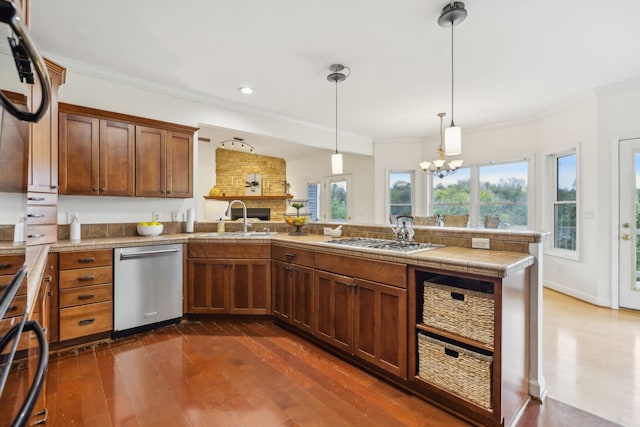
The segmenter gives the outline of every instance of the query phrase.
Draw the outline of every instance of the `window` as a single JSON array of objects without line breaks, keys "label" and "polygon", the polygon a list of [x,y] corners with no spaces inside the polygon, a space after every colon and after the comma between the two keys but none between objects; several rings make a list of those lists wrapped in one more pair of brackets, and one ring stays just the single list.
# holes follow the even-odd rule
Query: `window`
[{"label": "window", "polygon": [[479,213],[478,222],[483,228],[485,216],[498,216],[500,228],[515,228],[526,229],[528,224],[528,190],[527,186],[528,172],[528,162],[521,162],[479,166]]},{"label": "window", "polygon": [[389,214],[394,216],[399,215],[411,215],[413,210],[413,171],[389,171]]},{"label": "window", "polygon": [[350,175],[342,175],[323,178],[315,182],[307,182],[307,194],[308,202],[307,209],[311,216],[311,221],[322,221],[345,222],[349,221],[351,216],[350,211],[350,201],[348,196],[351,178]]},{"label": "window", "polygon": [[432,197],[432,215],[456,215],[469,214],[471,206],[471,179],[470,168],[460,168],[457,172],[441,179],[436,177],[432,177],[433,188]]},{"label": "window", "polygon": [[577,246],[577,156],[575,153],[554,156],[554,189],[553,212],[553,240],[554,248],[563,250],[576,251]]}]

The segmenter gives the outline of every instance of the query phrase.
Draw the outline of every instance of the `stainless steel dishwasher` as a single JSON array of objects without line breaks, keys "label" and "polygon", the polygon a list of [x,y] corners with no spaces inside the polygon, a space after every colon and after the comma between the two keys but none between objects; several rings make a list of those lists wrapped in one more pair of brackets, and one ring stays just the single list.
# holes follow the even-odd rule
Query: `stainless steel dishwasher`
[{"label": "stainless steel dishwasher", "polygon": [[182,315],[183,291],[183,275],[182,271],[183,263],[183,244],[170,244],[138,247],[120,248],[114,249],[114,337],[122,336],[157,327],[179,322]]}]

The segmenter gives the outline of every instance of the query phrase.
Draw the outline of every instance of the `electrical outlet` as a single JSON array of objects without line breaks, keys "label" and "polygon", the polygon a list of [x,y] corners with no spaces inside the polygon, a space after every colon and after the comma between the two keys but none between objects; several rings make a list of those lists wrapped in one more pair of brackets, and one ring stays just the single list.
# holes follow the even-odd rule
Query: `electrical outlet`
[{"label": "electrical outlet", "polygon": [[472,238],[472,248],[489,249],[490,249],[490,239],[486,238]]},{"label": "electrical outlet", "polygon": [[160,213],[154,212],[152,212],[152,221],[159,222],[160,220]]}]

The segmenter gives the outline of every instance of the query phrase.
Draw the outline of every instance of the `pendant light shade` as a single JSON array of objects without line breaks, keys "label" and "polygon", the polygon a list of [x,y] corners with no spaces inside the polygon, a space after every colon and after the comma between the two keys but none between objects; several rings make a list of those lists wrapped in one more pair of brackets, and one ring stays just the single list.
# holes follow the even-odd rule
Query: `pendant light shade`
[{"label": "pendant light shade", "polygon": [[458,155],[462,153],[461,138],[461,128],[454,123],[454,39],[453,41],[454,26],[464,21],[467,15],[464,3],[453,1],[444,7],[438,20],[438,24],[443,27],[451,27],[451,121],[450,126],[445,130],[444,141],[445,139],[444,148],[446,155]]},{"label": "pendant light shade", "polygon": [[[340,64],[332,64],[328,69],[332,72],[327,76],[327,80],[331,82],[335,82],[335,152],[332,156],[331,160],[332,172],[335,175],[343,173],[343,157],[338,151],[338,83],[344,81],[350,74],[350,68]],[[347,74],[343,73],[342,70],[347,70]]]},{"label": "pendant light shade", "polygon": [[342,154],[338,153],[334,153],[331,158],[332,172],[332,174],[342,174],[343,172],[343,161]]},{"label": "pendant light shade", "polygon": [[445,155],[457,155],[461,154],[462,150],[461,137],[461,128],[457,126],[451,126],[446,128],[444,133],[445,145]]}]

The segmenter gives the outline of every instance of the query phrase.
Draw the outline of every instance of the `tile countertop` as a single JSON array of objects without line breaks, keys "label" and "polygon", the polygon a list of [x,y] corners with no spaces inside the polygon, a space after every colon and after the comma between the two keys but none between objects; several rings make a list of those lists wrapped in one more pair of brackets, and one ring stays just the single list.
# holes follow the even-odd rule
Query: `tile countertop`
[{"label": "tile countertop", "polygon": [[[203,233],[183,233],[181,234],[163,235],[152,237],[134,236],[126,237],[85,239],[79,242],[64,240],[50,245],[51,252],[63,252],[96,249],[109,249],[123,247],[184,243],[191,241],[217,241],[259,244],[275,242],[285,245],[333,253],[371,258],[443,270],[476,274],[492,277],[503,278],[534,264],[535,256],[525,253],[465,248],[450,246],[441,248],[424,250],[410,254],[394,253],[387,251],[354,248],[345,246],[335,247],[321,244],[334,239],[328,236],[313,234],[302,236],[291,236],[286,233],[279,233],[272,236],[258,237],[210,237]],[[8,254],[15,249],[12,245],[0,245],[0,254]]]}]

